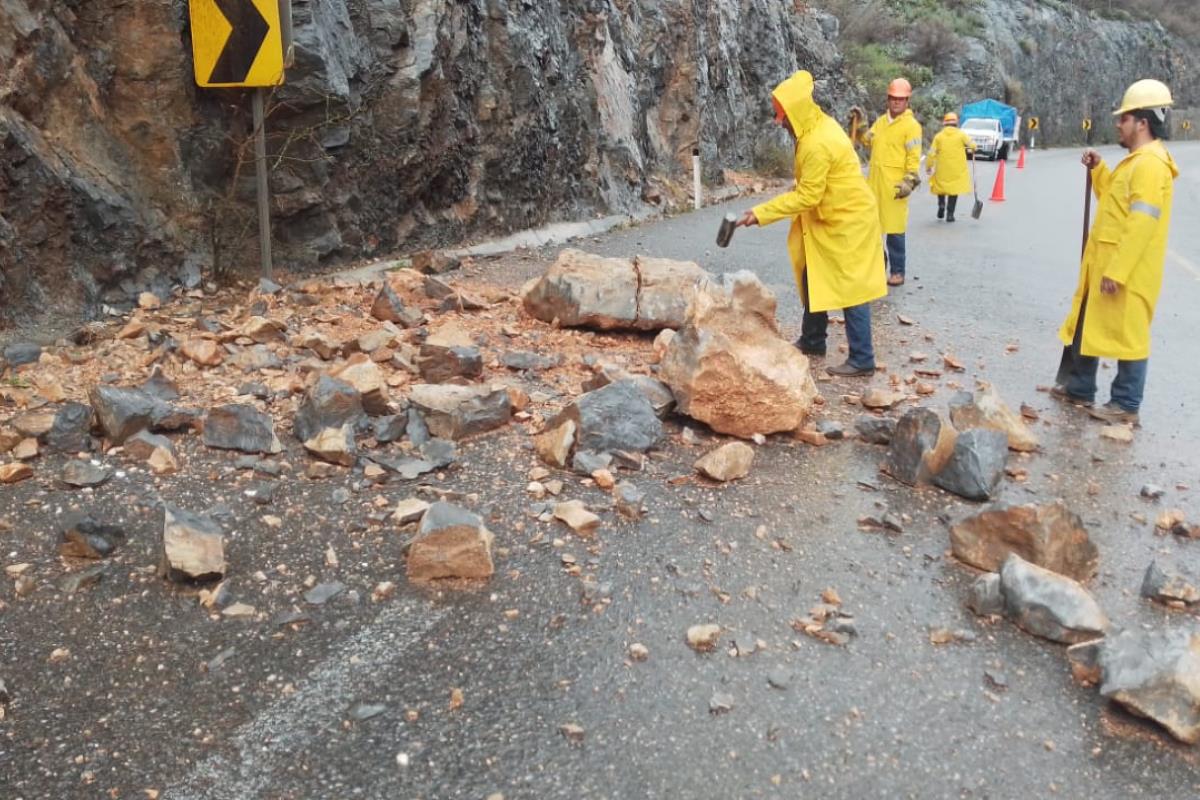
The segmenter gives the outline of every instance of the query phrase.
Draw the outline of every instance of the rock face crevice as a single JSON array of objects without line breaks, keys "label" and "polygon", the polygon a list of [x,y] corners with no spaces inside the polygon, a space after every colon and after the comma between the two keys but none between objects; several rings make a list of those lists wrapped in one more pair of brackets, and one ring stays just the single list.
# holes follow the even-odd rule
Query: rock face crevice
[{"label": "rock face crevice", "polygon": [[[564,3],[497,0],[293,0],[295,64],[267,102],[274,238],[279,266],[295,269],[442,244],[469,236],[503,233],[599,213],[630,211],[660,196],[663,179],[683,176],[698,145],[709,181],[719,179],[721,168],[746,167],[759,139],[772,136],[766,97],[770,87],[801,66],[813,70],[825,101],[843,108],[857,97],[841,71],[834,18],[784,0]],[[199,90],[193,84],[187,4],[167,0],[70,2],[9,0],[0,5],[0,286],[10,320],[50,310],[97,313],[103,303],[121,308],[141,291],[196,281],[215,270],[254,274],[257,260],[248,95],[236,90]]]}]

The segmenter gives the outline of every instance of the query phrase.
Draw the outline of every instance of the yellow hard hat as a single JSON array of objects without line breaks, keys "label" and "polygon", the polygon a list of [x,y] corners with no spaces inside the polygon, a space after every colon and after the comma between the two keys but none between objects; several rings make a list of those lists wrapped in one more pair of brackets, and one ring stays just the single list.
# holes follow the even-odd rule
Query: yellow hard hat
[{"label": "yellow hard hat", "polygon": [[1152,79],[1143,79],[1137,81],[1128,87],[1118,108],[1113,115],[1117,116],[1134,111],[1144,109],[1164,109],[1173,105],[1173,101],[1169,88],[1162,82]]},{"label": "yellow hard hat", "polygon": [[942,122],[945,125],[957,124],[959,120],[957,113],[953,112],[949,112],[944,115]]},{"label": "yellow hard hat", "polygon": [[891,81],[887,88],[887,93],[888,97],[906,98],[910,97],[912,93],[912,87],[909,81],[904,78],[900,77]]}]

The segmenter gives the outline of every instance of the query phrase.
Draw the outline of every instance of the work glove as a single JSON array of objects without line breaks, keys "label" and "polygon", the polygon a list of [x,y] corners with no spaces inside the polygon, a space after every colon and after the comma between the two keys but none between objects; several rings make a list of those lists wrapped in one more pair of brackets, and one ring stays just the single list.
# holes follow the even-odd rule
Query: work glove
[{"label": "work glove", "polygon": [[849,112],[851,124],[856,120],[861,124],[866,120],[866,112],[861,107],[856,105],[851,108]]},{"label": "work glove", "polygon": [[896,190],[895,199],[900,199],[907,198],[919,186],[921,182],[918,174],[910,172],[906,174],[896,186]]}]

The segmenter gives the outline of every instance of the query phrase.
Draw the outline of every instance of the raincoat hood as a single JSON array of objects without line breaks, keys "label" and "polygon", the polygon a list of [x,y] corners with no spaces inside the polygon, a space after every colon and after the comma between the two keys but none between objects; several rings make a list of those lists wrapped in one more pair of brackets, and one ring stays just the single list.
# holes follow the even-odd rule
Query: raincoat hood
[{"label": "raincoat hood", "polygon": [[800,137],[811,131],[820,120],[823,114],[813,98],[814,82],[812,75],[806,70],[800,70],[778,85],[772,93],[772,98],[785,112],[795,134]]},{"label": "raincoat hood", "polygon": [[1126,158],[1132,157],[1135,153],[1139,155],[1143,154],[1154,157],[1163,162],[1168,168],[1173,179],[1178,177],[1179,171],[1177,164],[1161,140],[1156,139],[1139,148],[1135,151],[1127,155]]}]

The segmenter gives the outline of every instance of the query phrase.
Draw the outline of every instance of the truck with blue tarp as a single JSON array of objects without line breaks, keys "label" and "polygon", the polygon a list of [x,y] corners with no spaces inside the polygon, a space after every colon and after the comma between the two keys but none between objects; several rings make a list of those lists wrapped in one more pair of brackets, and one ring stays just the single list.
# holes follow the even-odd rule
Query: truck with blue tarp
[{"label": "truck with blue tarp", "polygon": [[960,115],[959,127],[975,142],[977,155],[991,159],[1007,159],[1012,151],[1016,150],[1019,145],[1020,117],[1016,108],[993,99],[985,99],[963,105]]}]

